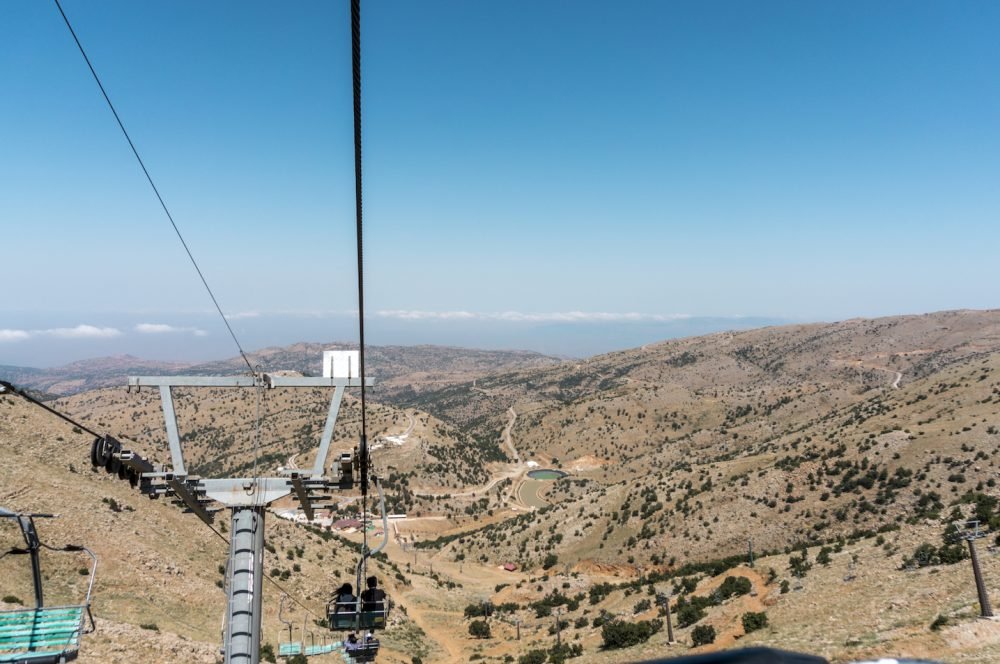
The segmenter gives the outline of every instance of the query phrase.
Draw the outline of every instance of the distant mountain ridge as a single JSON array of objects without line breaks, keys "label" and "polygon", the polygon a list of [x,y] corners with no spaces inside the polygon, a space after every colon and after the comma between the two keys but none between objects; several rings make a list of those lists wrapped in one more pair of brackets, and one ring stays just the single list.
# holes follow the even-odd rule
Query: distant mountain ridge
[{"label": "distant mountain ridge", "polygon": [[[408,388],[420,389],[423,384],[439,386],[471,380],[476,375],[485,375],[493,372],[546,367],[560,364],[561,359],[530,351],[505,351],[483,350],[444,346],[420,345],[416,346],[367,346],[368,373],[376,378],[380,392],[390,395],[404,382]],[[124,386],[128,375],[146,374],[169,375],[182,374],[207,375],[231,375],[247,371],[242,356],[204,363],[167,362],[143,359],[130,355],[117,355],[79,361],[48,369],[0,365],[0,377],[22,387],[51,395],[66,396],[101,388]],[[287,346],[266,348],[248,353],[249,362],[265,371],[294,371],[307,375],[320,375],[323,350],[356,348],[356,344],[340,342],[322,343],[300,342]]]}]

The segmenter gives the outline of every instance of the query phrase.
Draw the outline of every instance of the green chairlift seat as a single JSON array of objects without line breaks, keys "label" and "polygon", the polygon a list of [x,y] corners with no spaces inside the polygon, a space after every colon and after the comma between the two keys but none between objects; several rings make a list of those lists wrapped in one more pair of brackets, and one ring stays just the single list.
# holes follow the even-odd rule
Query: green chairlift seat
[{"label": "green chairlift seat", "polygon": [[[90,610],[90,599],[95,577],[97,561],[96,556],[85,547],[70,545],[58,549],[40,542],[34,526],[34,518],[52,518],[47,514],[18,514],[0,507],[0,518],[12,518],[20,525],[27,548],[14,548],[6,553],[30,555],[36,608],[0,611],[0,664],[59,664],[77,659],[81,634],[88,633],[94,630],[93,619]],[[82,552],[90,556],[92,564],[84,603],[78,605],[44,607],[42,581],[38,554],[42,547],[57,552]],[[85,626],[89,619],[90,627]]]},{"label": "green chairlift seat", "polygon": [[34,664],[66,662],[76,658],[79,647],[80,636],[83,630],[85,614],[85,606],[65,606],[0,612],[0,663],[30,662]]},{"label": "green chairlift seat", "polygon": [[298,642],[292,642],[288,643],[279,643],[279,657],[291,657],[297,655],[302,654],[302,644]]},{"label": "green chairlift seat", "polygon": [[330,629],[334,631],[353,631],[385,629],[391,606],[387,597],[381,609],[369,610],[362,610],[361,601],[346,603],[330,602],[327,610]]},{"label": "green chairlift seat", "polygon": [[301,654],[307,657],[316,656],[333,653],[342,647],[342,643],[338,641],[331,643],[306,646],[303,649],[303,644],[298,642],[279,643],[279,657],[290,657]]}]

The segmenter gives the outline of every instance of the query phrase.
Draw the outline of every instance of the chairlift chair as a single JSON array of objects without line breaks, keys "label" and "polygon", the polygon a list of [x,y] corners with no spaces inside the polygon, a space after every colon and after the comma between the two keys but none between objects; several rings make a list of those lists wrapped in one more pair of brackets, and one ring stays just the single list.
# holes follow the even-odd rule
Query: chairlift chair
[{"label": "chairlift chair", "polygon": [[352,662],[374,662],[379,651],[380,643],[376,638],[371,641],[366,643],[359,642],[354,648],[348,648],[345,642],[345,654],[349,657]]},{"label": "chairlift chair", "polygon": [[[90,600],[96,573],[97,559],[93,552],[82,546],[66,545],[61,548],[51,547],[41,542],[35,529],[34,518],[52,518],[51,514],[21,514],[0,508],[0,518],[9,518],[17,521],[25,540],[26,548],[14,548],[3,554],[26,554],[30,555],[35,599],[35,608],[0,611],[0,664],[60,664],[77,659],[81,635],[94,631]],[[42,547],[57,552],[86,553],[92,560],[85,599],[82,604],[44,607],[42,580],[38,554]]]}]

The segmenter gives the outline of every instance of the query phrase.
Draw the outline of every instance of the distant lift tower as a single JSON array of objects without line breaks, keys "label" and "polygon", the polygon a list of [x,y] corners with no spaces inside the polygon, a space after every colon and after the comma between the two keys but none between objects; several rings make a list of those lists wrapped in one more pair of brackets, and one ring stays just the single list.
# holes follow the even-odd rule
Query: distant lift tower
[{"label": "distant lift tower", "polygon": [[975,580],[982,618],[992,618],[994,614],[991,606],[981,570],[975,545],[975,540],[984,538],[989,534],[986,530],[980,529],[980,524],[978,520],[970,520],[958,526],[958,538],[967,541]]},{"label": "distant lift tower", "polygon": [[[337,351],[324,357],[324,377],[291,377],[266,375],[223,377],[184,376],[128,377],[129,388],[157,387],[160,392],[172,468],[155,468],[130,450],[114,450],[113,455],[123,466],[141,473],[141,490],[152,498],[163,496],[176,498],[206,523],[212,522],[212,514],[204,508],[214,501],[231,509],[231,535],[227,584],[227,610],[223,649],[225,664],[258,664],[260,647],[265,507],[276,500],[293,494],[310,522],[320,501],[330,500],[331,491],[353,487],[352,458],[341,454],[336,478],[325,476],[325,466],[345,387],[363,387],[357,372],[357,351]],[[171,390],[175,387],[210,388],[333,388],[329,410],[313,468],[285,470],[283,477],[263,477],[206,479],[188,474],[184,461]],[[373,379],[365,378],[364,387],[373,386]]]}]

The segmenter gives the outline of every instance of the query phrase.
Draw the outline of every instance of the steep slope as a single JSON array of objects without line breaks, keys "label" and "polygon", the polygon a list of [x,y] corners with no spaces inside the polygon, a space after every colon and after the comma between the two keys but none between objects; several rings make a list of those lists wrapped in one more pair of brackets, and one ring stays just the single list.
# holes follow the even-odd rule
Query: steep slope
[{"label": "steep slope", "polygon": [[[461,550],[496,561],[517,557],[537,562],[551,548],[573,560],[658,562],[737,552],[752,538],[763,548],[781,548],[794,542],[826,539],[896,521],[903,515],[940,513],[939,505],[995,477],[1000,404],[1000,315],[996,312],[956,312],[924,316],[769,329],[676,341],[529,374],[518,372],[479,382],[491,395],[492,412],[511,405],[519,414],[511,436],[528,457],[572,471],[575,478],[554,484],[549,495],[553,508],[493,526],[466,540]],[[432,412],[452,422],[499,431],[501,415],[467,417],[470,406],[484,403],[481,393],[453,401],[454,390],[443,390],[421,402]]]},{"label": "steep slope", "polygon": [[[42,540],[53,545],[80,543],[94,550],[99,559],[93,604],[97,633],[83,637],[82,662],[217,662],[225,598],[221,586],[228,545],[197,519],[163,500],[151,501],[111,475],[90,470],[88,437],[72,432],[67,425],[9,394],[0,397],[0,505],[13,510],[57,513],[60,518],[38,521]],[[271,516],[267,523],[265,571],[319,617],[333,589],[346,578],[352,579],[357,558],[355,546]],[[46,575],[46,599],[49,604],[81,601],[86,577],[77,572],[86,565],[86,558],[44,553],[42,562]],[[412,652],[432,651],[402,612],[398,613],[386,635],[386,661],[403,661],[404,656],[390,649],[404,647],[405,662]],[[30,573],[22,557],[10,556],[0,560],[0,597],[12,595],[27,604],[31,601]],[[287,629],[277,620],[281,590],[265,582],[263,640],[276,648],[279,640],[287,640]],[[312,625],[312,618],[302,607],[291,605],[284,610],[296,626],[296,639],[304,622],[320,641],[327,630]],[[9,521],[0,523],[0,545],[4,549],[21,544],[19,531]],[[398,571],[392,565],[372,562],[372,569],[393,589]],[[217,520],[217,526],[225,536],[225,512]]]}]

